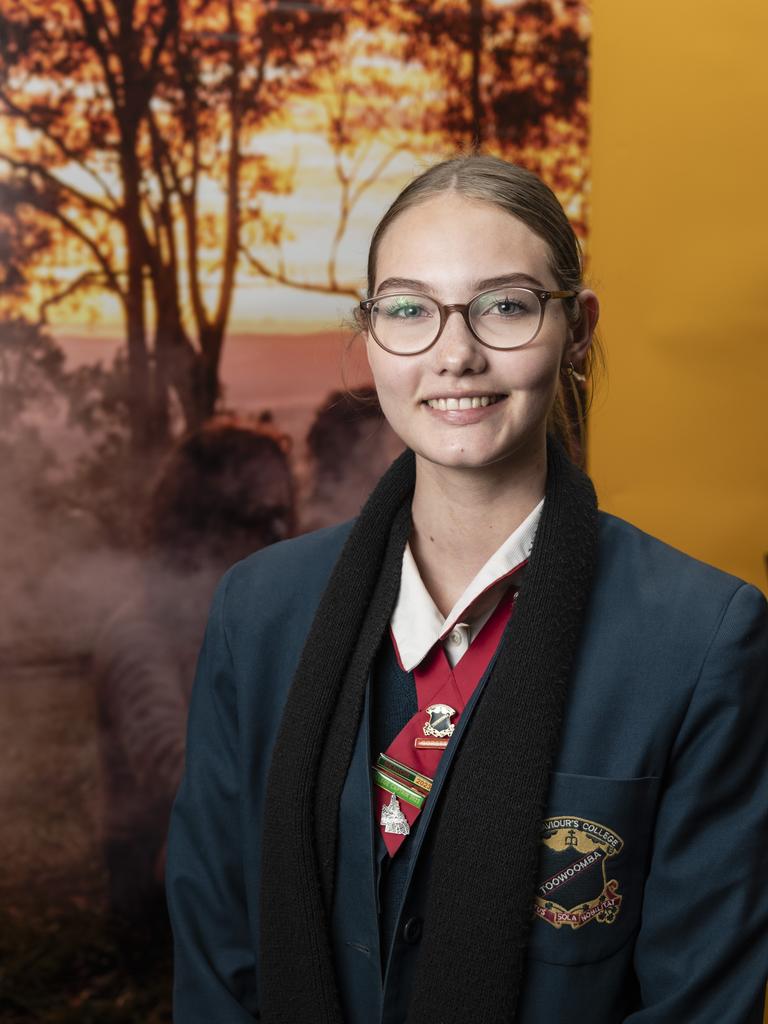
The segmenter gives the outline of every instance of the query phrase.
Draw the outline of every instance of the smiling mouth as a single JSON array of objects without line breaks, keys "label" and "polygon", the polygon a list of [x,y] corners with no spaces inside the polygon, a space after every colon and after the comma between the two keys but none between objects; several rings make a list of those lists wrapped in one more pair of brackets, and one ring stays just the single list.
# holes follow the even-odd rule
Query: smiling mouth
[{"label": "smiling mouth", "polygon": [[496,403],[504,399],[506,396],[498,394],[499,395],[490,395],[455,398],[435,398],[427,400],[423,403],[434,409],[442,411],[457,410],[464,410],[485,407]]}]

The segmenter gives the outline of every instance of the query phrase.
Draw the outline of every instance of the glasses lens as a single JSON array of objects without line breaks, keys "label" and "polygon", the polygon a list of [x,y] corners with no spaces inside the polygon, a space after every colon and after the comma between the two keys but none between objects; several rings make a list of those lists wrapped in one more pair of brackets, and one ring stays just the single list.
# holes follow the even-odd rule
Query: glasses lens
[{"label": "glasses lens", "polygon": [[470,322],[478,337],[489,345],[499,348],[514,348],[524,345],[533,338],[538,329],[541,316],[541,305],[536,295],[530,290],[523,288],[501,288],[478,295],[470,305],[469,314]]},{"label": "glasses lens", "polygon": [[402,293],[383,296],[375,301],[370,310],[370,319],[372,330],[379,343],[392,352],[406,354],[419,352],[429,346],[437,334],[440,323],[439,310],[435,302],[423,295]]}]

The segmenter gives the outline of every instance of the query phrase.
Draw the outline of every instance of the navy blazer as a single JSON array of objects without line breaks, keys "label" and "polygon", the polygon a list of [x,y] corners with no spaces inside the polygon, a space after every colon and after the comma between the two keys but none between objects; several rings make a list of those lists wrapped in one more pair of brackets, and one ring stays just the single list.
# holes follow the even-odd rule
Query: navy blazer
[{"label": "navy blazer", "polygon": [[[598,568],[571,682],[559,754],[551,781],[542,847],[541,879],[518,1014],[518,1024],[562,1024],[577,1020],[600,1024],[760,1024],[768,961],[768,621],[764,596],[754,587],[684,555],[617,518],[601,513]],[[317,604],[352,524],[348,523],[268,547],[230,569],[217,589],[200,657],[190,707],[185,774],[174,804],[169,834],[166,882],[175,946],[174,1021],[178,1024],[244,1024],[258,1018],[261,827],[269,765],[285,701]],[[430,815],[457,744],[451,743],[443,756],[430,800],[401,852],[409,858],[398,923],[383,982],[377,912],[377,857],[371,795],[368,699],[340,806],[337,887],[331,927],[339,987],[348,1024],[403,1024],[418,951],[431,849]],[[457,729],[471,728],[471,703]]]}]

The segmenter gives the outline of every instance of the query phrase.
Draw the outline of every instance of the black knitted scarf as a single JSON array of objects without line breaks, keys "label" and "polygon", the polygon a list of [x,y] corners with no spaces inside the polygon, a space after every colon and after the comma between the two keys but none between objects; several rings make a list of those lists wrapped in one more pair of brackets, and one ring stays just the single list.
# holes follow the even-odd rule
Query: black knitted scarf
[{"label": "black knitted scarf", "polygon": [[[508,1024],[514,1020],[531,923],[543,818],[551,768],[557,749],[567,690],[596,560],[598,511],[591,481],[571,463],[557,443],[549,441],[545,504],[516,608],[502,638],[500,651],[440,792],[430,829],[436,829],[421,945],[407,1024]],[[402,555],[411,527],[410,509],[415,477],[414,454],[407,450],[388,470],[365,505],[336,564],[316,614],[290,690],[272,760],[265,813],[261,900],[261,1020],[267,1024],[344,1024],[336,980],[329,925],[333,896],[339,802],[359,726],[369,670],[391,615],[398,592]]]}]

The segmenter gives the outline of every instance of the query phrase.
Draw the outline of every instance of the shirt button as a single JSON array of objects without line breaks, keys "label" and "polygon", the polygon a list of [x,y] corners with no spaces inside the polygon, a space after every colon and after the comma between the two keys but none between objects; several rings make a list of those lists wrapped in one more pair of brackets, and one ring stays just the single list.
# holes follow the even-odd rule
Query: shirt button
[{"label": "shirt button", "polygon": [[422,934],[422,919],[418,917],[412,917],[407,920],[403,927],[403,938],[406,943],[410,945],[414,945],[419,942]]},{"label": "shirt button", "polygon": [[460,645],[462,642],[462,636],[460,630],[455,630],[451,632],[450,637],[451,642],[455,645]]}]

